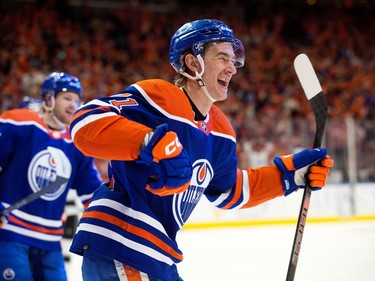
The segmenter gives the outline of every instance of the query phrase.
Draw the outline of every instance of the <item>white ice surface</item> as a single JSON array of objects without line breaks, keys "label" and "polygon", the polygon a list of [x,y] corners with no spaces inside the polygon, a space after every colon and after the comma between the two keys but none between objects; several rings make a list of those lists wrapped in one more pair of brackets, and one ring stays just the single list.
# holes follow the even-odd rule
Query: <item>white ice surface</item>
[{"label": "white ice surface", "polygon": [[[184,260],[179,266],[179,272],[184,281],[278,281],[285,280],[295,231],[295,225],[273,225],[271,226],[261,226],[205,229],[197,230],[184,230],[179,233],[178,240],[180,249],[184,252]],[[295,277],[295,281],[375,281],[375,221],[364,221],[362,222],[318,223],[307,223],[304,234]],[[82,281],[80,270],[81,260],[79,256],[70,253],[71,261],[66,265],[70,281]],[[65,241],[65,249],[70,242]]]}]

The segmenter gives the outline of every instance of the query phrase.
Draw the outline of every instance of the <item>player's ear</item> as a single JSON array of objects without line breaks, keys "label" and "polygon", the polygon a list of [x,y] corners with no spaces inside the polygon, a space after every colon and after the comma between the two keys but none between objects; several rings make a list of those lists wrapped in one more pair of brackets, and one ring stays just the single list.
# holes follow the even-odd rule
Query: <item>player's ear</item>
[{"label": "player's ear", "polygon": [[52,106],[52,93],[47,93],[44,98],[43,103],[44,101],[45,105],[49,107]]},{"label": "player's ear", "polygon": [[192,54],[187,54],[184,59],[185,65],[192,73],[199,72],[200,70],[200,64],[197,58],[197,57]]}]

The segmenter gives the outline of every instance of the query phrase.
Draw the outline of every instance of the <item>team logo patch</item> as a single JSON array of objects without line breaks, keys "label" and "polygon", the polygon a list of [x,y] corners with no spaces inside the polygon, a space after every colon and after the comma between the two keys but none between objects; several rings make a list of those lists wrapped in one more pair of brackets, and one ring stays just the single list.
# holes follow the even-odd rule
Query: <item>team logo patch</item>
[{"label": "team logo patch", "polygon": [[[28,181],[31,188],[33,192],[37,192],[56,180],[57,175],[56,170],[56,164],[54,159],[51,154],[48,150],[43,150],[36,154],[33,158],[29,165],[28,172]],[[67,183],[61,184],[61,186],[42,195],[41,198],[45,200],[50,201],[54,200],[60,196],[65,190]]]},{"label": "team logo patch", "polygon": [[198,203],[205,189],[209,184],[212,179],[214,174],[211,163],[204,159],[200,159],[195,161],[193,165],[193,173],[190,185],[188,189],[184,192],[180,194],[175,194],[173,204],[174,212],[174,216],[176,221],[181,227],[187,220]]},{"label": "team logo patch", "polygon": [[6,268],[3,272],[3,274],[2,275],[5,280],[13,280],[15,278],[15,274],[16,275],[14,270],[10,268]]},{"label": "team logo patch", "polygon": [[195,161],[193,165],[193,174],[191,182],[191,185],[194,185],[206,188],[213,177],[213,170],[211,165],[208,161],[204,159],[200,159],[200,160]]},{"label": "team logo patch", "polygon": [[203,131],[207,132],[208,130],[206,124],[203,122],[201,122],[200,125]]}]

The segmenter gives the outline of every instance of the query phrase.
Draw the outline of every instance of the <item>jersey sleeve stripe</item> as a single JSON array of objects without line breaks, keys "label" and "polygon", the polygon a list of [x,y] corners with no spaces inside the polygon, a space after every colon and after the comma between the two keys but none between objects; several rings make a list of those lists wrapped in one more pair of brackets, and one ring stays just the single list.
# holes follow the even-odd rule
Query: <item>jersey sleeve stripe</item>
[{"label": "jersey sleeve stripe", "polygon": [[218,207],[228,198],[231,193],[232,190],[231,189],[226,192],[222,193],[218,198],[213,201],[212,202],[213,205],[217,207]]},{"label": "jersey sleeve stripe", "polygon": [[239,199],[241,195],[242,188],[243,182],[243,177],[241,171],[242,170],[237,169],[237,177],[236,184],[234,190],[232,188],[231,194],[232,192],[233,196],[231,200],[224,206],[222,206],[222,209],[231,209],[231,208]]},{"label": "jersey sleeve stripe", "polygon": [[248,176],[246,171],[244,170],[240,170],[242,181],[241,187],[242,193],[242,201],[231,209],[239,209],[241,208],[250,201],[250,189]]},{"label": "jersey sleeve stripe", "polygon": [[117,116],[117,114],[112,112],[101,113],[101,114],[90,115],[86,117],[83,118],[79,116],[81,116],[85,114],[85,112],[89,112],[89,110],[85,110],[78,116],[74,119],[73,128],[72,126],[71,133],[72,138],[74,141],[74,138],[77,132],[78,131],[85,126],[100,119],[105,118],[111,116]]},{"label": "jersey sleeve stripe", "polygon": [[250,188],[249,188],[247,172],[239,169],[237,169],[237,178],[235,187],[222,194],[220,197],[213,202],[214,205],[222,209],[240,209],[249,202],[250,198]]},{"label": "jersey sleeve stripe", "polygon": [[89,201],[90,201],[93,195],[93,193],[89,193],[91,194],[86,194],[80,195],[78,196],[79,200],[83,203],[81,204],[85,204]]},{"label": "jersey sleeve stripe", "polygon": [[[76,132],[85,125],[103,117],[110,116],[114,116],[120,114],[119,110],[115,107],[111,106],[107,103],[97,99],[95,99],[81,106],[78,111],[74,113],[71,122],[71,131],[72,139]],[[99,114],[91,114],[96,110]]]}]

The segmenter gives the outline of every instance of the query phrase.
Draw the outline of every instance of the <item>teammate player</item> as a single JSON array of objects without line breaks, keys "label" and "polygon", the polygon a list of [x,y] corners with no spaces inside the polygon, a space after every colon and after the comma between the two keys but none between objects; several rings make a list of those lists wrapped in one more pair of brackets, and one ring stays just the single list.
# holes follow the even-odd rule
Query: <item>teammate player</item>
[{"label": "teammate player", "polygon": [[[42,108],[39,113],[26,108],[11,110],[3,113],[0,118],[0,210],[25,197],[43,188],[53,181],[58,165],[64,164],[64,169],[71,166],[71,172],[68,182],[49,192],[32,202],[10,213],[5,223],[0,226],[0,280],[45,281],[43,280],[63,281],[67,280],[60,243],[64,230],[62,217],[69,189],[76,189],[77,193],[83,204],[87,204],[93,193],[101,184],[101,179],[92,159],[85,156],[75,147],[70,137],[68,126],[73,113],[78,107],[82,98],[82,90],[80,82],[76,77],[60,72],[55,72],[48,75],[41,87]],[[66,164],[50,156],[50,147],[64,154],[67,160]]]},{"label": "teammate player", "polygon": [[[333,164],[325,149],[304,150],[298,154],[275,158],[275,165],[244,170],[237,169],[236,146],[236,136],[228,120],[214,103],[226,99],[231,78],[244,63],[244,52],[242,42],[234,37],[233,32],[222,22],[215,20],[198,20],[184,24],[173,36],[170,45],[170,62],[177,73],[175,85],[159,79],[141,81],[130,86],[116,95],[93,100],[84,105],[74,114],[71,125],[71,134],[76,146],[87,155],[110,160],[110,181],[102,185],[94,195],[93,200],[82,216],[70,250],[83,256],[82,272],[84,280],[157,280],[172,281],[181,280],[176,266],[184,257],[176,242],[176,233],[180,230],[203,195],[216,206],[223,209],[235,209],[251,207],[276,197],[290,194],[305,184],[304,176],[307,172],[313,186],[319,188],[324,187],[329,169]],[[312,164],[322,159],[322,167]]]}]

